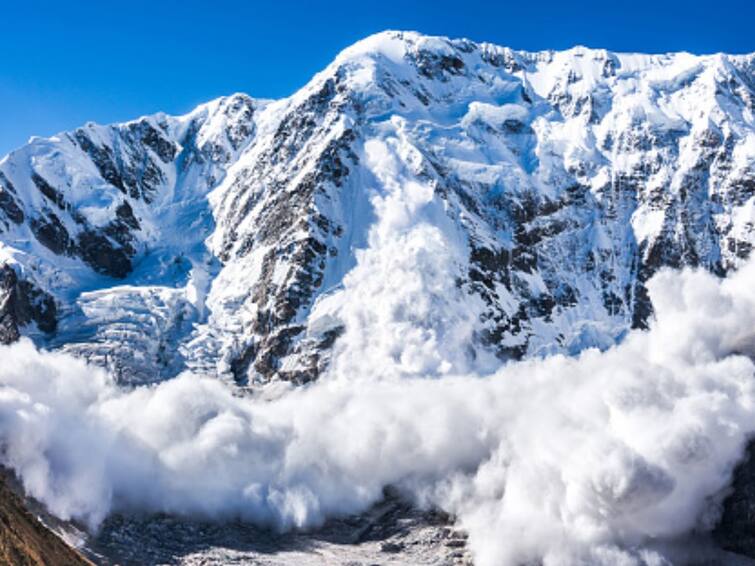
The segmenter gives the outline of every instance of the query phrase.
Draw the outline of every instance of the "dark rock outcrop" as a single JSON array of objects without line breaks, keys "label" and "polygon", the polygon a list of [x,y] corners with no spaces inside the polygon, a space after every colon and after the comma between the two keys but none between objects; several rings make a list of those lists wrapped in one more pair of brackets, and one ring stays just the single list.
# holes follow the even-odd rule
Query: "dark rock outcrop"
[{"label": "dark rock outcrop", "polygon": [[48,294],[27,281],[20,278],[12,267],[6,264],[0,266],[0,344],[9,344],[19,339],[21,328],[33,322],[37,325],[38,329],[46,333],[54,332],[57,325],[57,309],[54,299]]},{"label": "dark rock outcrop", "polygon": [[735,469],[731,486],[728,494],[723,501],[720,519],[713,532],[714,540],[723,548],[729,551],[744,555],[755,559],[755,441],[751,441],[747,448],[745,458]]}]

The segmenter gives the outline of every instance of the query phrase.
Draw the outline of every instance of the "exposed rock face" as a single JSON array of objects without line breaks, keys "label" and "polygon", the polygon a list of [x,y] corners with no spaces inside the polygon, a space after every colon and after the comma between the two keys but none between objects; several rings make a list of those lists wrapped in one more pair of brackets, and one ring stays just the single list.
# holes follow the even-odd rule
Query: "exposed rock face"
[{"label": "exposed rock face", "polygon": [[55,302],[51,296],[27,281],[19,278],[14,269],[8,265],[1,265],[0,270],[0,344],[9,344],[17,340],[20,336],[20,329],[33,322],[39,330],[48,334],[54,332],[57,326],[57,310]]},{"label": "exposed rock face", "polygon": [[748,447],[746,457],[735,470],[730,492],[723,502],[721,518],[713,533],[715,541],[724,549],[750,557],[755,558],[755,443],[751,442]]},{"label": "exposed rock face", "polygon": [[[176,348],[204,309],[201,304],[217,262],[202,243],[211,232],[213,221],[207,200],[208,194],[253,136],[255,106],[265,106],[242,94],[210,102],[184,117],[154,116],[115,126],[90,125],[48,140],[37,139],[0,161],[0,262],[4,275],[3,340],[12,341],[25,332],[52,348],[63,348],[105,365],[129,382],[158,380],[180,371],[182,358]],[[15,273],[23,273],[23,279],[14,282]]]},{"label": "exposed rock face", "polygon": [[41,524],[24,506],[22,500],[5,485],[2,475],[0,473],[0,564],[16,566],[84,566],[92,564],[66,545],[63,541]]},{"label": "exposed rock face", "polygon": [[[723,274],[749,256],[755,236],[755,70],[755,56],[630,55],[578,48],[563,52],[526,53],[484,44],[389,31],[367,39],[344,51],[332,64],[292,97],[272,103],[239,95],[217,100],[183,117],[158,115],[111,127],[90,125],[48,140],[37,139],[0,162],[0,252],[22,266],[29,283],[49,294],[61,305],[57,333],[41,341],[108,366],[127,382],[164,379],[187,367],[251,384],[278,379],[306,382],[321,374],[345,326],[337,311],[321,315],[323,299],[343,293],[344,278],[357,263],[357,250],[372,248],[379,202],[398,198],[392,186],[430,191],[433,208],[444,212],[421,220],[453,233],[463,253],[444,276],[481,303],[475,347],[505,359],[610,346],[631,327],[643,327],[651,314],[644,283],[659,268],[692,265]],[[376,169],[371,152],[377,142],[388,149],[393,169]],[[402,193],[407,211],[413,206],[409,189]]]}]

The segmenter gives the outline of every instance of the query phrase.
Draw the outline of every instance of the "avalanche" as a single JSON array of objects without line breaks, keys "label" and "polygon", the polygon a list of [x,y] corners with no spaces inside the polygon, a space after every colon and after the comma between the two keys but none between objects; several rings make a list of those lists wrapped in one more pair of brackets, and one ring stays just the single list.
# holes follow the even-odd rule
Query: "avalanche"
[{"label": "avalanche", "polygon": [[281,529],[314,527],[328,518],[363,511],[382,497],[384,487],[395,486],[418,505],[445,509],[468,533],[477,564],[664,564],[664,543],[712,528],[733,469],[754,430],[755,265],[747,260],[755,240],[755,56],[637,55],[585,49],[535,53],[405,32],[387,32],[359,41],[290,98],[267,102],[238,94],[211,102],[182,117],[158,115],[108,127],[91,124],[46,140],[36,139],[0,161],[0,342],[19,342],[0,348],[0,463],[14,469],[27,491],[60,517],[81,519],[94,529],[113,511],[132,510],[218,518],[236,517]]},{"label": "avalanche", "polygon": [[[373,351],[368,343],[350,340],[342,355],[363,360],[363,373],[351,365],[333,364],[358,373],[325,375],[317,384],[292,390],[271,401],[237,396],[220,381],[187,373],[152,388],[119,389],[105,373],[66,354],[40,352],[28,341],[1,349],[4,363],[0,369],[0,441],[3,463],[15,469],[29,493],[43,501],[57,516],[81,518],[95,528],[110,511],[127,509],[243,519],[284,529],[316,526],[328,517],[361,511],[382,497],[383,486],[395,485],[421,505],[436,505],[452,513],[468,532],[476,563],[482,565],[519,564],[542,560],[544,564],[662,563],[662,555],[651,545],[712,526],[723,489],[755,425],[755,388],[753,354],[755,319],[754,262],[722,281],[702,271],[662,272],[649,285],[656,314],[649,331],[634,331],[619,345],[604,352],[589,350],[574,358],[557,355],[544,360],[513,363],[488,376],[450,375],[433,379],[406,376],[406,356],[392,356],[380,345],[395,340],[392,328],[378,319],[364,319],[379,346]],[[415,369],[420,356],[433,368],[439,354],[435,337],[419,331],[403,347]]]}]

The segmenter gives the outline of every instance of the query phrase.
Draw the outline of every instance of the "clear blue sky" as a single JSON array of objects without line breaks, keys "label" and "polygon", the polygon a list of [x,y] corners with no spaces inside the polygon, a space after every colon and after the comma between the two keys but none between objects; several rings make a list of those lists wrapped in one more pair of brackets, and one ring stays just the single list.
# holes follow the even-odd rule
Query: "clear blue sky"
[{"label": "clear blue sky", "polygon": [[563,49],[577,44],[623,51],[755,52],[755,0],[682,1],[678,0],[528,1],[437,0],[418,3],[410,0],[278,1],[121,0],[79,1],[9,0],[0,4],[0,155],[24,143],[30,135],[49,135],[90,121],[115,122],[160,110],[180,114],[213,97],[240,91],[259,97],[282,97],[295,91],[345,47],[364,36],[386,29],[405,29],[492,42],[522,49]]}]

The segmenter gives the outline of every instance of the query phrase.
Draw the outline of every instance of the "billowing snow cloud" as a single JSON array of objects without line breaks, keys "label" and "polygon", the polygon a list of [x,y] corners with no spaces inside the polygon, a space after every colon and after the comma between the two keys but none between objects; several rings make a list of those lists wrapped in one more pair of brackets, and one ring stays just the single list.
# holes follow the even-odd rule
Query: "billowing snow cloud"
[{"label": "billowing snow cloud", "polygon": [[384,359],[382,379],[325,378],[319,383],[267,401],[236,396],[222,381],[186,374],[156,387],[122,391],[102,372],[66,355],[38,352],[29,341],[0,349],[0,441],[3,462],[17,471],[29,493],[45,502],[57,516],[82,518],[94,527],[114,508],[238,517],[283,528],[313,526],[330,516],[361,511],[380,498],[384,485],[397,485],[422,503],[437,505],[454,514],[468,533],[479,565],[514,564],[543,558],[546,564],[572,563],[577,559],[606,564],[630,558],[623,550],[706,526],[715,512],[711,502],[725,485],[755,423],[755,383],[751,356],[755,338],[755,263],[721,281],[702,271],[664,272],[649,283],[657,317],[649,331],[631,333],[623,343],[605,352],[587,351],[577,358],[557,357],[508,365],[490,376],[448,375],[431,379],[405,376],[401,357]]},{"label": "billowing snow cloud", "polygon": [[712,525],[716,502],[755,427],[755,261],[722,281],[703,271],[662,272],[648,284],[656,315],[649,331],[632,333],[612,349],[510,364],[498,369],[473,343],[480,306],[455,284],[464,263],[465,239],[428,187],[411,180],[404,168],[416,158],[409,145],[393,138],[366,144],[364,157],[378,187],[372,199],[377,219],[343,286],[314,306],[312,325],[344,324],[345,331],[336,344],[330,372],[314,385],[284,392],[272,400],[240,396],[219,379],[187,374],[154,387],[120,390],[105,373],[69,356],[37,351],[29,341],[0,349],[0,460],[18,473],[27,491],[63,518],[76,517],[96,527],[114,508],[243,518],[282,529],[315,526],[328,517],[362,511],[381,498],[384,486],[396,485],[420,504],[438,506],[453,514],[469,533],[471,547],[480,566],[541,562],[545,564],[661,562],[646,545]]}]

